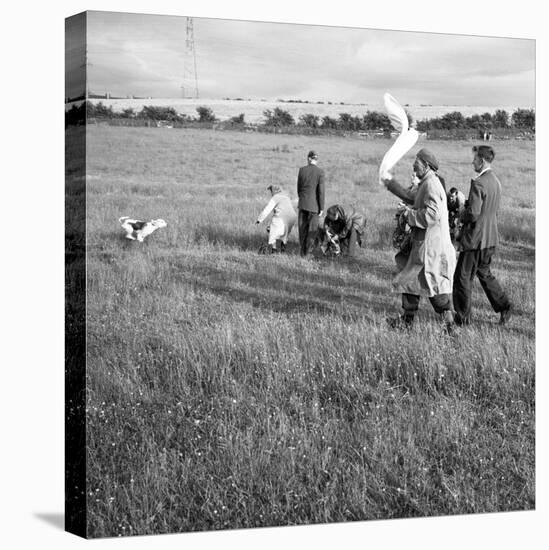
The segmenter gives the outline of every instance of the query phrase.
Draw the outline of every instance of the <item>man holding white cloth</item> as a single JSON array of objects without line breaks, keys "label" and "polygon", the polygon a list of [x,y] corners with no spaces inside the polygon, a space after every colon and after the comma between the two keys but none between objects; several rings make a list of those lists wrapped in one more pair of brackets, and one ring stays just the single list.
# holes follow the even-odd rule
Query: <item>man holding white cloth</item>
[{"label": "man holding white cloth", "polygon": [[396,318],[388,319],[390,326],[397,328],[411,327],[417,312],[421,296],[427,297],[436,313],[440,315],[448,331],[452,330],[454,323],[451,295],[454,269],[456,264],[456,255],[450,237],[446,194],[437,173],[438,161],[432,152],[423,147],[416,155],[413,167],[415,174],[419,180],[417,191],[409,191],[393,179],[383,178],[383,182],[388,190],[406,202],[406,220],[411,229],[411,249],[397,263],[399,270],[393,281],[393,288],[402,295],[403,314]]}]

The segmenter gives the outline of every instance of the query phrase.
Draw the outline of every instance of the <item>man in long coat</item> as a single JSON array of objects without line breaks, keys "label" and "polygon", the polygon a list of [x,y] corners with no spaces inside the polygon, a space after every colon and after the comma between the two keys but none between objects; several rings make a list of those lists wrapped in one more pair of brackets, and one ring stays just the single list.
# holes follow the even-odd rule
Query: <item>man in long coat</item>
[{"label": "man in long coat", "polygon": [[473,168],[479,175],[472,180],[466,208],[462,219],[463,227],[459,241],[460,253],[454,278],[453,297],[457,324],[469,324],[471,319],[471,301],[472,283],[476,274],[494,311],[500,313],[500,323],[505,324],[510,314],[511,304],[506,294],[490,270],[490,263],[499,242],[497,223],[497,213],[499,208],[501,193],[501,184],[491,168],[491,163],[495,156],[492,146],[483,145],[473,147]]},{"label": "man in long coat", "polygon": [[301,256],[306,257],[312,250],[317,233],[319,224],[319,219],[324,209],[324,182],[325,178],[324,173],[317,165],[318,154],[314,151],[310,151],[307,158],[308,164],[299,169],[297,183],[298,205],[298,226]]},{"label": "man in long coat", "polygon": [[406,189],[393,179],[384,180],[385,187],[412,207],[406,206],[406,220],[411,229],[411,249],[405,258],[400,258],[397,265],[401,268],[393,280],[393,288],[402,295],[403,316],[388,321],[392,327],[411,326],[418,309],[421,296],[428,297],[435,311],[440,314],[450,331],[454,321],[451,296],[454,270],[456,263],[456,254],[450,238],[446,193],[436,173],[438,169],[438,161],[431,152],[424,148],[417,153],[413,166],[415,174],[419,180],[417,191],[411,191]]}]

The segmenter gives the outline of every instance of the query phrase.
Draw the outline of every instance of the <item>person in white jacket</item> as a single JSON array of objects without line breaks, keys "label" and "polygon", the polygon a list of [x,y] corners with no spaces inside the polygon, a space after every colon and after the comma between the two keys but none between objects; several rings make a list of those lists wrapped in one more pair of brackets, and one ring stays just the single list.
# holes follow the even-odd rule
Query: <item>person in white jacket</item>
[{"label": "person in white jacket", "polygon": [[270,185],[266,188],[271,192],[271,198],[256,220],[256,224],[260,224],[273,212],[269,228],[268,227],[269,236],[267,253],[277,253],[277,241],[280,241],[280,251],[284,253],[289,235],[293,227],[297,220],[297,215],[291,200],[289,196],[277,185]]}]

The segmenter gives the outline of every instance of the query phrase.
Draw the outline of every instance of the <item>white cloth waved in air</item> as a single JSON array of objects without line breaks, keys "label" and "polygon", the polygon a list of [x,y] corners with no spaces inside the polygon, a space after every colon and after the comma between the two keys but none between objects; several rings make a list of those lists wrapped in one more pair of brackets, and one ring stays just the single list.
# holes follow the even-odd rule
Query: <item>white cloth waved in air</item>
[{"label": "white cloth waved in air", "polygon": [[382,179],[392,179],[391,170],[406,153],[414,146],[418,139],[419,135],[415,129],[409,127],[407,115],[402,106],[388,93],[384,93],[384,105],[390,120],[395,129],[401,133],[384,156],[379,169],[379,183],[382,184]]}]

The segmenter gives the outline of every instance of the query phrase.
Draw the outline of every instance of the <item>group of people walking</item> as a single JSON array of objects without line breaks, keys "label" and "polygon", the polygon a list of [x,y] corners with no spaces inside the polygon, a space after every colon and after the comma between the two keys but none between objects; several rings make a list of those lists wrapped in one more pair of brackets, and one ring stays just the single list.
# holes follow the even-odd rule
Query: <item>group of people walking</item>
[{"label": "group of people walking", "polygon": [[[505,324],[510,317],[511,305],[507,295],[491,271],[491,262],[498,244],[497,214],[501,198],[501,185],[491,166],[496,153],[490,145],[473,146],[472,166],[477,175],[471,182],[468,199],[454,187],[447,194],[444,179],[438,174],[439,163],[434,154],[426,148],[419,149],[413,164],[415,184],[406,188],[393,178],[382,180],[387,189],[402,200],[401,217],[410,228],[409,246],[401,248],[395,257],[397,273],[393,281],[393,288],[401,294],[403,314],[387,320],[392,328],[411,328],[417,313],[421,297],[427,297],[433,308],[441,317],[447,330],[452,331],[454,325],[470,325],[472,307],[471,300],[473,280],[477,277],[494,311],[500,313],[500,323]],[[269,232],[269,245],[274,252],[279,240],[281,251],[285,250],[290,231],[297,220],[301,256],[307,257],[316,245],[320,245],[323,252],[332,244],[341,252],[352,256],[356,245],[361,243],[366,221],[363,214],[336,204],[327,209],[323,226],[319,227],[319,220],[324,211],[325,185],[324,171],[317,166],[318,156],[315,151],[309,151],[306,165],[299,169],[297,181],[298,203],[297,216],[289,197],[278,186],[269,186],[272,197],[256,221],[260,223],[274,210]]]},{"label": "group of people walking", "polygon": [[491,261],[499,241],[497,225],[497,218],[501,197],[501,185],[491,166],[495,153],[490,145],[473,146],[472,166],[477,175],[471,182],[469,196],[463,207],[458,209],[460,230],[455,236],[459,253],[457,258],[450,231],[448,204],[462,202],[456,189],[451,189],[449,198],[438,174],[439,164],[433,153],[423,147],[417,154],[412,167],[419,182],[415,189],[406,189],[394,179],[382,180],[387,189],[400,198],[406,205],[404,214],[411,229],[411,246],[409,250],[396,256],[398,272],[393,282],[394,288],[402,294],[403,314],[389,321],[392,327],[410,327],[416,315],[421,295],[429,298],[434,310],[441,315],[448,330],[452,331],[453,325],[468,325],[471,321],[473,280],[477,277],[494,311],[500,313],[500,323],[505,324],[510,316],[511,304],[506,294],[491,271]]}]

